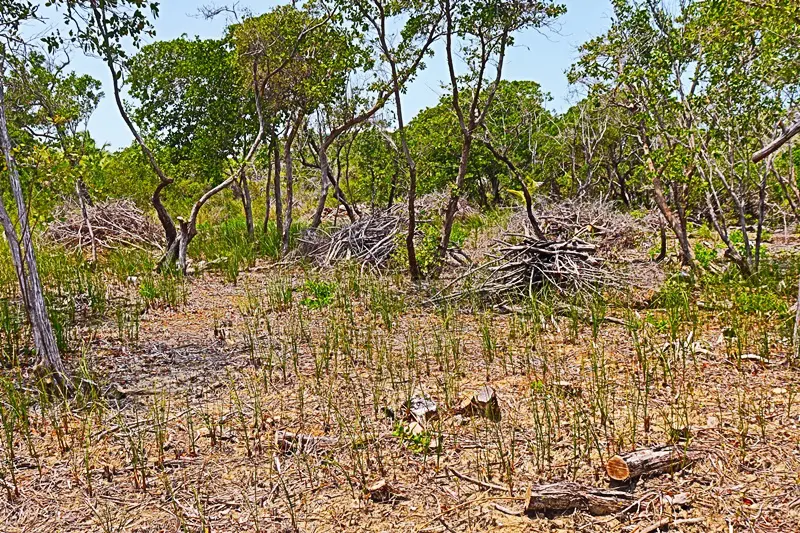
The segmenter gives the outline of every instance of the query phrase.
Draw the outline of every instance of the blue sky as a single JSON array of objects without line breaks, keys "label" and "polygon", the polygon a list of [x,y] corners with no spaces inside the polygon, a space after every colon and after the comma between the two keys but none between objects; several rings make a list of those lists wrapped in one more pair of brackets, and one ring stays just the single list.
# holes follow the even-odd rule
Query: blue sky
[{"label": "blue sky", "polygon": [[[565,72],[576,58],[578,45],[604,32],[611,24],[610,0],[563,0],[567,6],[567,14],[562,17],[553,29],[543,32],[529,31],[516,37],[516,45],[508,54],[504,78],[512,80],[536,80],[553,98],[551,108],[561,111],[576,99],[567,82]],[[90,120],[89,129],[99,144],[108,144],[110,148],[119,148],[129,144],[132,138],[120,117],[111,97],[110,77],[103,63],[75,52],[72,56],[72,68],[78,72],[89,74],[102,81],[106,96]],[[208,5],[209,1],[173,0],[162,0],[160,17],[155,22],[157,40],[165,40],[179,37],[183,34],[208,38],[220,36],[226,23],[222,17],[207,21],[197,13],[201,5]],[[404,97],[404,108],[410,119],[419,111],[435,104],[443,92],[442,84],[447,76],[444,59],[440,54],[428,61],[428,67],[413,83]],[[238,4],[258,14],[281,2],[274,0],[245,0]]]}]

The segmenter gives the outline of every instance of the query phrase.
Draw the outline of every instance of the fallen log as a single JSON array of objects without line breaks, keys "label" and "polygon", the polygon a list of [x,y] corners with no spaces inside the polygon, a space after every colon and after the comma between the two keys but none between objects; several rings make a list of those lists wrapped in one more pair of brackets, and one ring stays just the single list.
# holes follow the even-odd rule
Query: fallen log
[{"label": "fallen log", "polygon": [[545,485],[529,486],[526,496],[525,511],[529,513],[557,514],[568,513],[576,511],[584,511],[597,516],[617,513],[629,506],[634,500],[633,495],[626,492],[609,489],[587,486],[571,482],[561,482]]},{"label": "fallen log", "polygon": [[671,446],[659,446],[661,447],[641,449],[621,456],[617,455],[608,460],[606,464],[606,472],[612,480],[622,482],[641,477],[674,472],[682,469],[700,459],[701,453],[696,450],[688,450],[683,448]]},{"label": "fallen log", "polygon": [[297,453],[314,454],[332,448],[338,443],[338,439],[331,437],[316,436],[285,431],[280,430],[275,433],[275,444],[276,448],[285,453]]}]

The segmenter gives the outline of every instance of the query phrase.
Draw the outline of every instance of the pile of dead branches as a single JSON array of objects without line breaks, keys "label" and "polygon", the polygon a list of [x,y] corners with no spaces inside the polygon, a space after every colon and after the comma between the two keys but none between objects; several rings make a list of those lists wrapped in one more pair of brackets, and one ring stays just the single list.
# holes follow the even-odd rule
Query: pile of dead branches
[{"label": "pile of dead branches", "polygon": [[621,249],[635,246],[636,241],[645,235],[653,234],[658,228],[658,217],[649,215],[642,219],[638,219],[627,213],[622,212],[618,206],[611,202],[601,200],[581,199],[569,199],[560,202],[548,204],[541,209],[540,219],[547,234],[555,239],[568,240],[577,238],[596,243],[604,249],[614,248]]},{"label": "pile of dead branches", "polygon": [[488,255],[489,260],[452,282],[445,290],[461,282],[463,288],[442,298],[455,299],[472,294],[490,300],[509,298],[527,298],[548,285],[562,292],[595,291],[598,287],[617,286],[612,273],[603,266],[603,261],[596,256],[597,246],[577,239],[566,241],[543,241],[523,235],[509,235],[507,240],[498,240],[496,250]]},{"label": "pile of dead branches", "polygon": [[57,215],[57,219],[45,230],[45,236],[52,241],[73,248],[88,248],[92,246],[92,233],[97,248],[113,249],[122,246],[129,246],[145,249],[160,248],[162,231],[133,201],[126,199],[119,199],[96,203],[94,206],[87,206],[87,218],[84,217],[78,204],[66,204]]},{"label": "pile of dead branches", "polygon": [[320,230],[301,239],[303,251],[319,265],[328,266],[340,261],[351,259],[378,267],[385,267],[395,250],[399,233],[405,229],[407,223],[402,205],[392,209],[359,219],[354,223],[343,226],[330,233]]}]

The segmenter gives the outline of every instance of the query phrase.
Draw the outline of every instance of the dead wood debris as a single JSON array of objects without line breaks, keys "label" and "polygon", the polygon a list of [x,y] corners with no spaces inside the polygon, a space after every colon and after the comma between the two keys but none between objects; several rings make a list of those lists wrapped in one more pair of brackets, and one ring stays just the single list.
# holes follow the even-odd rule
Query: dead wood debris
[{"label": "dead wood debris", "polygon": [[316,436],[286,431],[277,431],[275,435],[275,444],[276,448],[285,453],[294,453],[315,454],[333,448],[338,443],[338,439],[331,437]]},{"label": "dead wood debris", "polygon": [[576,511],[585,511],[597,516],[614,514],[622,510],[631,503],[634,499],[630,493],[616,490],[587,486],[571,482],[560,482],[543,485],[529,486],[526,499],[525,511],[529,513],[541,513],[546,514],[567,513]]},{"label": "dead wood debris", "polygon": [[355,222],[336,229],[333,233],[327,234],[321,229],[304,237],[301,241],[305,254],[313,259],[318,264],[328,266],[340,261],[352,259],[379,267],[385,267],[395,250],[398,235],[405,225],[401,205],[387,211],[364,217]]},{"label": "dead wood debris", "polygon": [[[338,227],[330,233],[322,229],[307,233],[301,240],[300,253],[310,258],[320,266],[331,266],[342,261],[352,260],[381,269],[387,266],[398,247],[398,243],[404,243],[408,225],[408,217],[404,206],[398,205],[386,210],[377,212],[369,216],[365,216],[353,223]],[[457,246],[451,245],[446,258],[448,262],[456,266],[467,266],[471,264],[470,258]],[[422,234],[417,231],[416,238],[421,238]],[[421,212],[416,216],[421,217]]]},{"label": "dead wood debris", "polygon": [[[121,199],[97,203],[93,206],[86,206],[88,220],[91,226],[96,245],[101,248],[112,249],[122,246],[131,246],[149,250],[161,247],[161,232],[156,224],[131,200]],[[78,248],[91,246],[91,235],[79,206],[67,204],[56,215],[56,220],[45,230],[45,235],[49,240],[67,247]]]},{"label": "dead wood debris", "polygon": [[671,473],[686,467],[701,458],[701,452],[672,446],[658,446],[660,447],[641,449],[621,456],[617,455],[611,458],[606,464],[606,472],[612,480],[622,482],[635,479],[644,476],[649,476],[664,473]]},{"label": "dead wood debris", "polygon": [[[507,240],[499,240],[497,251],[488,255],[489,260],[481,265],[472,269],[446,287],[444,291],[460,283],[462,288],[446,295],[442,293],[433,300],[457,299],[466,296],[475,295],[488,300],[512,298],[529,298],[533,293],[546,286],[551,286],[562,292],[594,291],[601,287],[620,287],[621,283],[595,254],[596,246],[579,240],[565,241],[542,241],[522,235],[509,235]],[[514,243],[510,239],[519,239]]]},{"label": "dead wood debris", "polygon": [[497,396],[495,391],[492,387],[485,385],[475,392],[471,397],[466,399],[460,404],[456,410],[456,414],[464,416],[482,416],[494,422],[499,422],[502,418],[502,414]]},{"label": "dead wood debris", "polygon": [[638,219],[620,210],[619,206],[611,202],[601,200],[569,199],[540,206],[540,219],[547,234],[559,240],[570,240],[578,238],[596,243],[603,250],[631,248],[643,237],[654,234],[658,229],[659,214],[652,212]]}]

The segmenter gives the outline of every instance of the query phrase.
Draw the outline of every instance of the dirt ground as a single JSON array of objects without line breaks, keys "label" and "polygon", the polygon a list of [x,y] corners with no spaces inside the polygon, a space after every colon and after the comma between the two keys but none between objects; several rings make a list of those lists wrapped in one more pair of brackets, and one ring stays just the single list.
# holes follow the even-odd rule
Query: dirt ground
[{"label": "dirt ground", "polygon": [[[553,316],[524,320],[514,315],[433,306],[398,280],[373,280],[359,288],[356,276],[337,278],[337,297],[330,305],[316,307],[302,301],[305,271],[265,268],[245,275],[235,287],[210,273],[191,281],[186,304],[176,310],[150,309],[142,317],[137,341],[120,340],[113,322],[104,325],[85,341],[92,369],[122,393],[101,407],[61,408],[56,417],[34,409],[33,438],[38,460],[18,441],[15,466],[19,495],[0,502],[0,532],[166,531],[421,531],[599,531],[652,532],[662,523],[672,531],[800,531],[800,410],[795,403],[799,372],[787,363],[787,346],[773,339],[769,358],[731,356],[719,310],[699,310],[698,332],[670,341],[663,332],[642,328],[638,345],[626,324],[637,311],[610,305],[600,326]],[[631,492],[631,504],[616,514],[595,517],[584,511],[520,515],[528,486],[566,481],[608,488],[604,463],[615,454],[665,443],[698,451],[701,459],[679,471],[657,475],[621,489]],[[502,420],[456,414],[458,405],[486,383],[496,391]],[[404,420],[403,402],[421,394],[437,403],[437,416],[418,428]],[[277,446],[274,437],[282,430],[332,439],[300,450]],[[291,305],[270,303],[278,280],[296,288]],[[647,395],[642,397],[641,375],[652,364]],[[381,480],[387,489],[369,491]],[[2,480],[11,496],[11,479]]]}]

